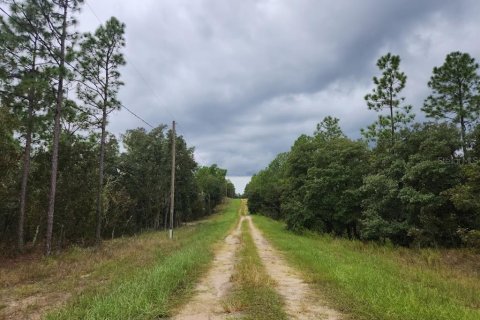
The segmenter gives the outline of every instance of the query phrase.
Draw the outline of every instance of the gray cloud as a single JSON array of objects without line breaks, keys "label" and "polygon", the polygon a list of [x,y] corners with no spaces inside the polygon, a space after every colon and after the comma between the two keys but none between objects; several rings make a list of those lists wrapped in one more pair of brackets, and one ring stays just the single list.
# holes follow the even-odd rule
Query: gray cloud
[{"label": "gray cloud", "polygon": [[[267,165],[278,152],[287,151],[300,133],[311,133],[325,115],[339,116],[344,131],[352,137],[358,137],[360,128],[373,121],[376,115],[366,108],[363,97],[372,87],[371,78],[376,72],[375,61],[381,55],[389,51],[402,55],[402,68],[409,77],[404,96],[418,110],[428,92],[426,84],[433,66],[441,64],[447,53],[456,50],[466,51],[478,59],[480,55],[479,30],[480,2],[472,0],[456,1],[361,1],[307,1],[253,0],[231,1],[215,0],[193,1],[183,0],[159,1],[149,0],[137,1],[103,0],[89,3],[101,20],[114,15],[127,24],[127,66],[123,73],[126,84],[121,93],[123,103],[153,124],[168,123],[174,118],[179,122],[179,131],[196,150],[197,160],[204,164],[217,163],[235,176],[250,175]],[[142,124],[126,112],[121,111],[112,116],[109,129],[117,134]],[[99,22],[86,6],[80,18],[82,30],[93,30]]]}]

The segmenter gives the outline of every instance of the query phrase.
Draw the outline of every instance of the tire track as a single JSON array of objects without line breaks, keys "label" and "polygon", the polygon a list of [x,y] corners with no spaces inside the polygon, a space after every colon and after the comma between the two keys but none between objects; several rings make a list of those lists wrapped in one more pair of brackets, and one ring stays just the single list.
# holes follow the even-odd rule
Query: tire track
[{"label": "tire track", "polygon": [[291,319],[321,319],[336,320],[341,319],[340,313],[335,310],[330,308],[323,303],[304,280],[298,272],[289,266],[280,253],[272,247],[253,223],[250,215],[245,218],[247,220],[260,257],[269,275],[277,284],[277,290],[284,300],[286,312]]},{"label": "tire track", "polygon": [[245,217],[242,215],[237,226],[232,233],[227,236],[220,248],[216,251],[212,266],[206,275],[200,282],[195,289],[193,298],[183,307],[177,315],[171,318],[177,320],[208,320],[225,319],[232,316],[224,311],[223,304],[223,299],[227,294],[232,286],[231,279],[234,271],[235,263],[235,256],[240,246],[241,225]]}]

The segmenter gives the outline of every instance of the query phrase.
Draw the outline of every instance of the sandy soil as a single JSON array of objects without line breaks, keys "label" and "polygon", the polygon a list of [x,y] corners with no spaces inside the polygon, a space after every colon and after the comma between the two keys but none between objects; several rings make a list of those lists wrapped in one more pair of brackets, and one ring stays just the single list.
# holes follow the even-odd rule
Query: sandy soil
[{"label": "sandy soil", "polygon": [[[52,293],[50,294],[41,294],[30,296],[20,300],[14,300],[6,299],[6,307],[2,310],[2,314],[0,314],[0,319],[9,320],[18,320],[23,319],[34,320],[38,320],[42,319],[42,315],[53,308],[66,302],[70,298],[71,294],[69,293]],[[31,311],[32,306],[36,309]]]},{"label": "sandy soil", "polygon": [[284,300],[286,313],[292,319],[326,319],[330,320],[341,319],[340,313],[326,306],[326,304],[319,299],[297,271],[287,265],[286,261],[279,252],[274,249],[255,226],[252,221],[250,215],[245,218],[249,222],[250,229],[260,257],[269,275],[277,284],[277,290]]},{"label": "sandy soil", "polygon": [[236,228],[230,235],[226,237],[224,242],[216,252],[212,266],[206,275],[197,286],[193,297],[180,311],[173,319],[178,320],[203,320],[226,319],[232,315],[225,312],[223,306],[222,302],[232,286],[232,277],[235,265],[235,256],[240,244],[241,226],[245,217],[242,216]]}]

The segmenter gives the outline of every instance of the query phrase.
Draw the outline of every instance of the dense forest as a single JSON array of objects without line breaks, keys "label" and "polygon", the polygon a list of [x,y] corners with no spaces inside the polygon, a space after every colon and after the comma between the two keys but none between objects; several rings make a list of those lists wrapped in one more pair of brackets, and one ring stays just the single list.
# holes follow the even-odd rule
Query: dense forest
[{"label": "dense forest", "polygon": [[236,195],[233,184],[225,178],[227,171],[216,166],[201,167],[194,161],[193,150],[181,136],[177,136],[163,124],[149,130],[142,128],[127,130],[121,137],[121,141],[107,131],[108,118],[112,111],[124,108],[118,98],[118,92],[123,85],[120,70],[126,63],[123,52],[125,45],[125,25],[113,17],[93,33],[79,34],[75,31],[76,16],[84,2],[80,0],[9,0],[9,7],[1,6],[2,14],[0,21],[0,248],[2,252],[20,251],[45,242],[46,255],[71,243],[88,245],[100,243],[102,239],[137,233],[149,229],[160,229],[167,226],[171,179],[172,141],[176,143],[175,225],[210,214],[223,197]]},{"label": "dense forest", "polygon": [[245,192],[249,200],[249,211],[285,221],[289,229],[299,231],[306,229],[345,237],[384,242],[407,246],[480,246],[480,85],[479,66],[468,53],[454,52],[448,54],[443,65],[434,68],[428,86],[431,91],[421,108],[427,122],[415,122],[412,106],[407,104],[402,92],[406,85],[407,77],[400,67],[400,57],[388,53],[377,61],[380,75],[373,77],[374,90],[365,96],[367,109],[378,112],[378,121],[361,130],[362,138],[354,141],[343,133],[337,118],[329,116],[319,123],[313,135],[302,135],[297,139],[289,152],[280,154],[263,170],[254,175]]}]

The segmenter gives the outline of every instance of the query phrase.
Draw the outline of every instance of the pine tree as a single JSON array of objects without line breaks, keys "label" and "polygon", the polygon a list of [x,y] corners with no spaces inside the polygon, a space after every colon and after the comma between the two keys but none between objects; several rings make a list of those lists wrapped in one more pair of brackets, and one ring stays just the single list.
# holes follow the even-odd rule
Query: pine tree
[{"label": "pine tree", "polygon": [[373,138],[378,137],[385,133],[385,129],[389,128],[389,135],[392,148],[395,142],[395,133],[401,124],[407,124],[413,120],[414,116],[410,112],[413,107],[406,105],[402,105],[405,99],[404,97],[399,97],[400,92],[405,88],[407,77],[404,73],[399,70],[401,60],[399,56],[388,53],[377,60],[377,65],[382,73],[381,78],[373,77],[373,81],[376,86],[371,93],[366,95],[365,98],[369,109],[379,112],[387,108],[389,112],[387,116],[380,115],[378,121],[367,129],[361,132],[368,138]]},{"label": "pine tree", "polygon": [[467,127],[479,119],[480,111],[480,75],[478,74],[479,64],[467,53],[453,52],[448,54],[444,63],[441,67],[435,67],[431,78],[428,85],[432,90],[432,94],[425,101],[422,109],[429,117],[437,119],[446,119],[460,126],[463,156],[467,158]]},{"label": "pine tree", "polygon": [[326,116],[321,123],[317,124],[317,128],[314,134],[316,136],[320,136],[324,139],[327,140],[331,140],[337,138],[344,138],[345,136],[340,127],[339,123],[340,119],[330,116]]},{"label": "pine tree", "polygon": [[68,75],[68,61],[72,47],[71,41],[76,38],[76,34],[70,31],[75,21],[71,16],[78,11],[83,0],[54,0],[50,1],[44,0],[39,0],[38,3],[40,11],[46,20],[49,31],[53,39],[52,46],[49,50],[51,57],[56,63],[56,68],[57,82],[55,92],[55,100],[54,123],[52,147],[51,175],[50,180],[50,188],[47,215],[46,248],[46,255],[51,255],[51,248],[53,232],[53,228],[55,201],[57,182],[58,164],[59,144],[61,132],[61,121],[62,111],[64,103],[65,85]]},{"label": "pine tree", "polygon": [[78,68],[81,74],[82,80],[78,87],[79,96],[84,103],[94,110],[94,115],[100,111],[100,119],[97,118],[101,128],[99,164],[99,175],[97,195],[96,223],[96,230],[95,237],[97,246],[101,241],[101,225],[103,213],[104,159],[105,155],[106,133],[107,117],[109,113],[121,107],[121,103],[117,99],[117,94],[121,85],[119,68],[126,63],[120,50],[125,46],[124,32],[125,25],[119,21],[113,16],[104,26],[100,26],[93,34],[88,33],[84,35],[78,59]]},{"label": "pine tree", "polygon": [[44,116],[38,114],[45,110],[45,106],[51,103],[51,97],[46,69],[49,64],[45,59],[46,48],[42,40],[43,28],[46,22],[44,18],[38,11],[35,0],[27,0],[23,2],[12,2],[10,6],[11,15],[7,21],[2,19],[1,24],[2,44],[1,48],[3,69],[8,71],[8,79],[6,87],[2,94],[2,99],[13,111],[20,124],[18,130],[24,140],[21,184],[20,188],[17,236],[17,246],[19,251],[23,251],[24,243],[24,225],[26,212],[27,193],[31,159],[32,145],[42,126],[45,121]]}]

